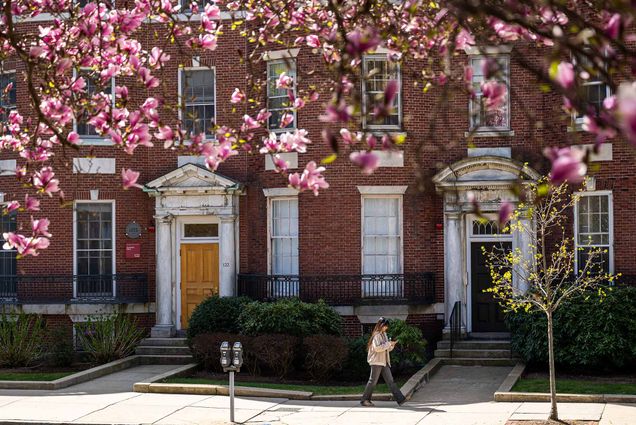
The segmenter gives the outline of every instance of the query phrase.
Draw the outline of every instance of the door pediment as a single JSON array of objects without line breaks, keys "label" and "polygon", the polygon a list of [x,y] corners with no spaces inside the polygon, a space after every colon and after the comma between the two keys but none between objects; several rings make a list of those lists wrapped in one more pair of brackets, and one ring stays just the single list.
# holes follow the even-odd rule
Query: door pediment
[{"label": "door pediment", "polygon": [[180,194],[195,192],[200,193],[240,194],[243,188],[242,184],[234,180],[211,171],[194,164],[188,163],[146,184],[144,190],[151,193],[171,194],[169,193]]}]

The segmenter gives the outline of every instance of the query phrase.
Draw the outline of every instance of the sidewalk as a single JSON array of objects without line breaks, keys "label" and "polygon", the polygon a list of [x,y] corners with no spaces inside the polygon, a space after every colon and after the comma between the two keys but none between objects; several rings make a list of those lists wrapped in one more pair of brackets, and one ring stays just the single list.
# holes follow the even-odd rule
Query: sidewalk
[{"label": "sidewalk", "polygon": [[[375,408],[363,408],[355,401],[294,401],[282,399],[236,398],[236,418],[239,423],[266,425],[332,425],[394,424],[407,425],[504,425],[508,419],[547,419],[549,403],[497,403],[492,401],[493,393],[507,373],[508,368],[445,366],[416,393],[410,402],[399,408],[394,402],[377,402]],[[229,397],[220,396],[134,393],[130,391],[132,383],[166,371],[175,366],[140,366],[86,383],[54,391],[30,391],[0,390],[0,424],[28,423],[51,424],[111,424],[212,425],[229,423]],[[571,404],[561,403],[559,407],[562,418],[601,420],[600,425],[627,425],[636,423],[636,405],[594,404]]]}]

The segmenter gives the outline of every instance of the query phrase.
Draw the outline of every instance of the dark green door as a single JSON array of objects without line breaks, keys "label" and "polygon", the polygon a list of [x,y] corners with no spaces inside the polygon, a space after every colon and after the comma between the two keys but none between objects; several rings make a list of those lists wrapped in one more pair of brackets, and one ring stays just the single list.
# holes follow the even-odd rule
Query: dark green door
[{"label": "dark green door", "polygon": [[498,246],[509,252],[511,249],[511,242],[471,242],[471,283],[472,305],[472,332],[503,332],[507,330],[504,321],[503,311],[490,292],[483,291],[492,286],[490,274],[485,257],[482,251],[483,246],[487,252],[492,251],[493,247]]}]

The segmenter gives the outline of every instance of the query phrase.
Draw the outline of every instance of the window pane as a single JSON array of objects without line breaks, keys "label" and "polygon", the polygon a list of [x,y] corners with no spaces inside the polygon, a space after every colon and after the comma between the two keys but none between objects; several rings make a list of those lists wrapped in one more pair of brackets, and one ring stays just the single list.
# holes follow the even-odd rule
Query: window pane
[{"label": "window pane", "polygon": [[399,273],[400,255],[400,245],[399,198],[375,198],[365,197],[364,201],[363,236],[363,274]]},{"label": "window pane", "polygon": [[297,199],[276,199],[271,201],[271,222],[270,226],[271,240],[271,274],[279,274],[294,275],[298,274],[298,203]]},{"label": "window pane", "polygon": [[[473,58],[470,62],[473,72],[473,77],[472,82],[475,93],[475,97],[469,103],[471,129],[482,127],[501,129],[509,129],[509,98],[506,93],[505,100],[501,106],[495,109],[491,108],[486,108],[485,101],[481,94],[481,84],[486,80],[483,71],[483,66],[486,62],[486,58]],[[506,56],[497,56],[495,59],[498,65],[498,69],[494,76],[490,77],[490,81],[495,81],[505,84],[509,88],[509,58]]]},{"label": "window pane", "polygon": [[189,224],[184,224],[184,237],[190,238],[191,237],[218,237],[218,224],[214,223],[193,223]]},{"label": "window pane", "polygon": [[187,131],[197,133],[212,133],[215,121],[215,71],[211,69],[205,69],[201,70],[187,70],[183,72],[181,92],[183,104],[183,122]]},{"label": "window pane", "polygon": [[[399,65],[394,63],[390,62],[384,57],[368,56],[363,59],[363,105],[366,116],[367,124],[373,126],[399,126],[401,120],[400,109],[401,99],[400,72]],[[373,112],[374,108],[377,103],[382,101],[387,83],[392,80],[398,81],[398,91],[394,99],[392,109],[386,117],[374,117]]]},{"label": "window pane", "polygon": [[[267,108],[271,115],[268,121],[268,127],[273,130],[281,128],[281,119],[285,113],[294,114],[288,93],[289,89],[275,87],[277,80],[283,72],[293,79],[293,86],[291,89],[295,95],[297,86],[296,77],[296,65],[294,59],[280,60],[268,61],[267,66],[267,74],[268,78],[267,91]],[[296,128],[295,119],[284,128]]]},{"label": "window pane", "polygon": [[[82,275],[112,275],[112,246],[113,242],[112,223],[112,203],[77,203],[76,208],[77,221],[76,226],[77,274]],[[87,296],[86,291],[96,292],[90,283],[78,283],[78,296]],[[112,295],[112,284],[101,285],[100,295]]]}]

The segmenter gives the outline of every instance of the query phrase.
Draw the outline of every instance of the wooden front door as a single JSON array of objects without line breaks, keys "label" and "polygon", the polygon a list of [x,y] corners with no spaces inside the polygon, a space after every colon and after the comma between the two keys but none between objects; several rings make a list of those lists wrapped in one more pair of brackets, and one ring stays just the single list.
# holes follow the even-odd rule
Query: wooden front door
[{"label": "wooden front door", "polygon": [[181,329],[187,329],[189,319],[195,307],[206,298],[219,293],[219,247],[218,243],[206,243],[202,244],[181,244]]},{"label": "wooden front door", "polygon": [[492,286],[492,282],[489,269],[482,248],[483,246],[487,252],[491,252],[495,246],[499,246],[509,252],[512,248],[511,242],[471,242],[471,284],[472,306],[472,332],[503,332],[507,330],[504,321],[504,316],[501,307],[493,297],[491,293],[483,291]]}]

